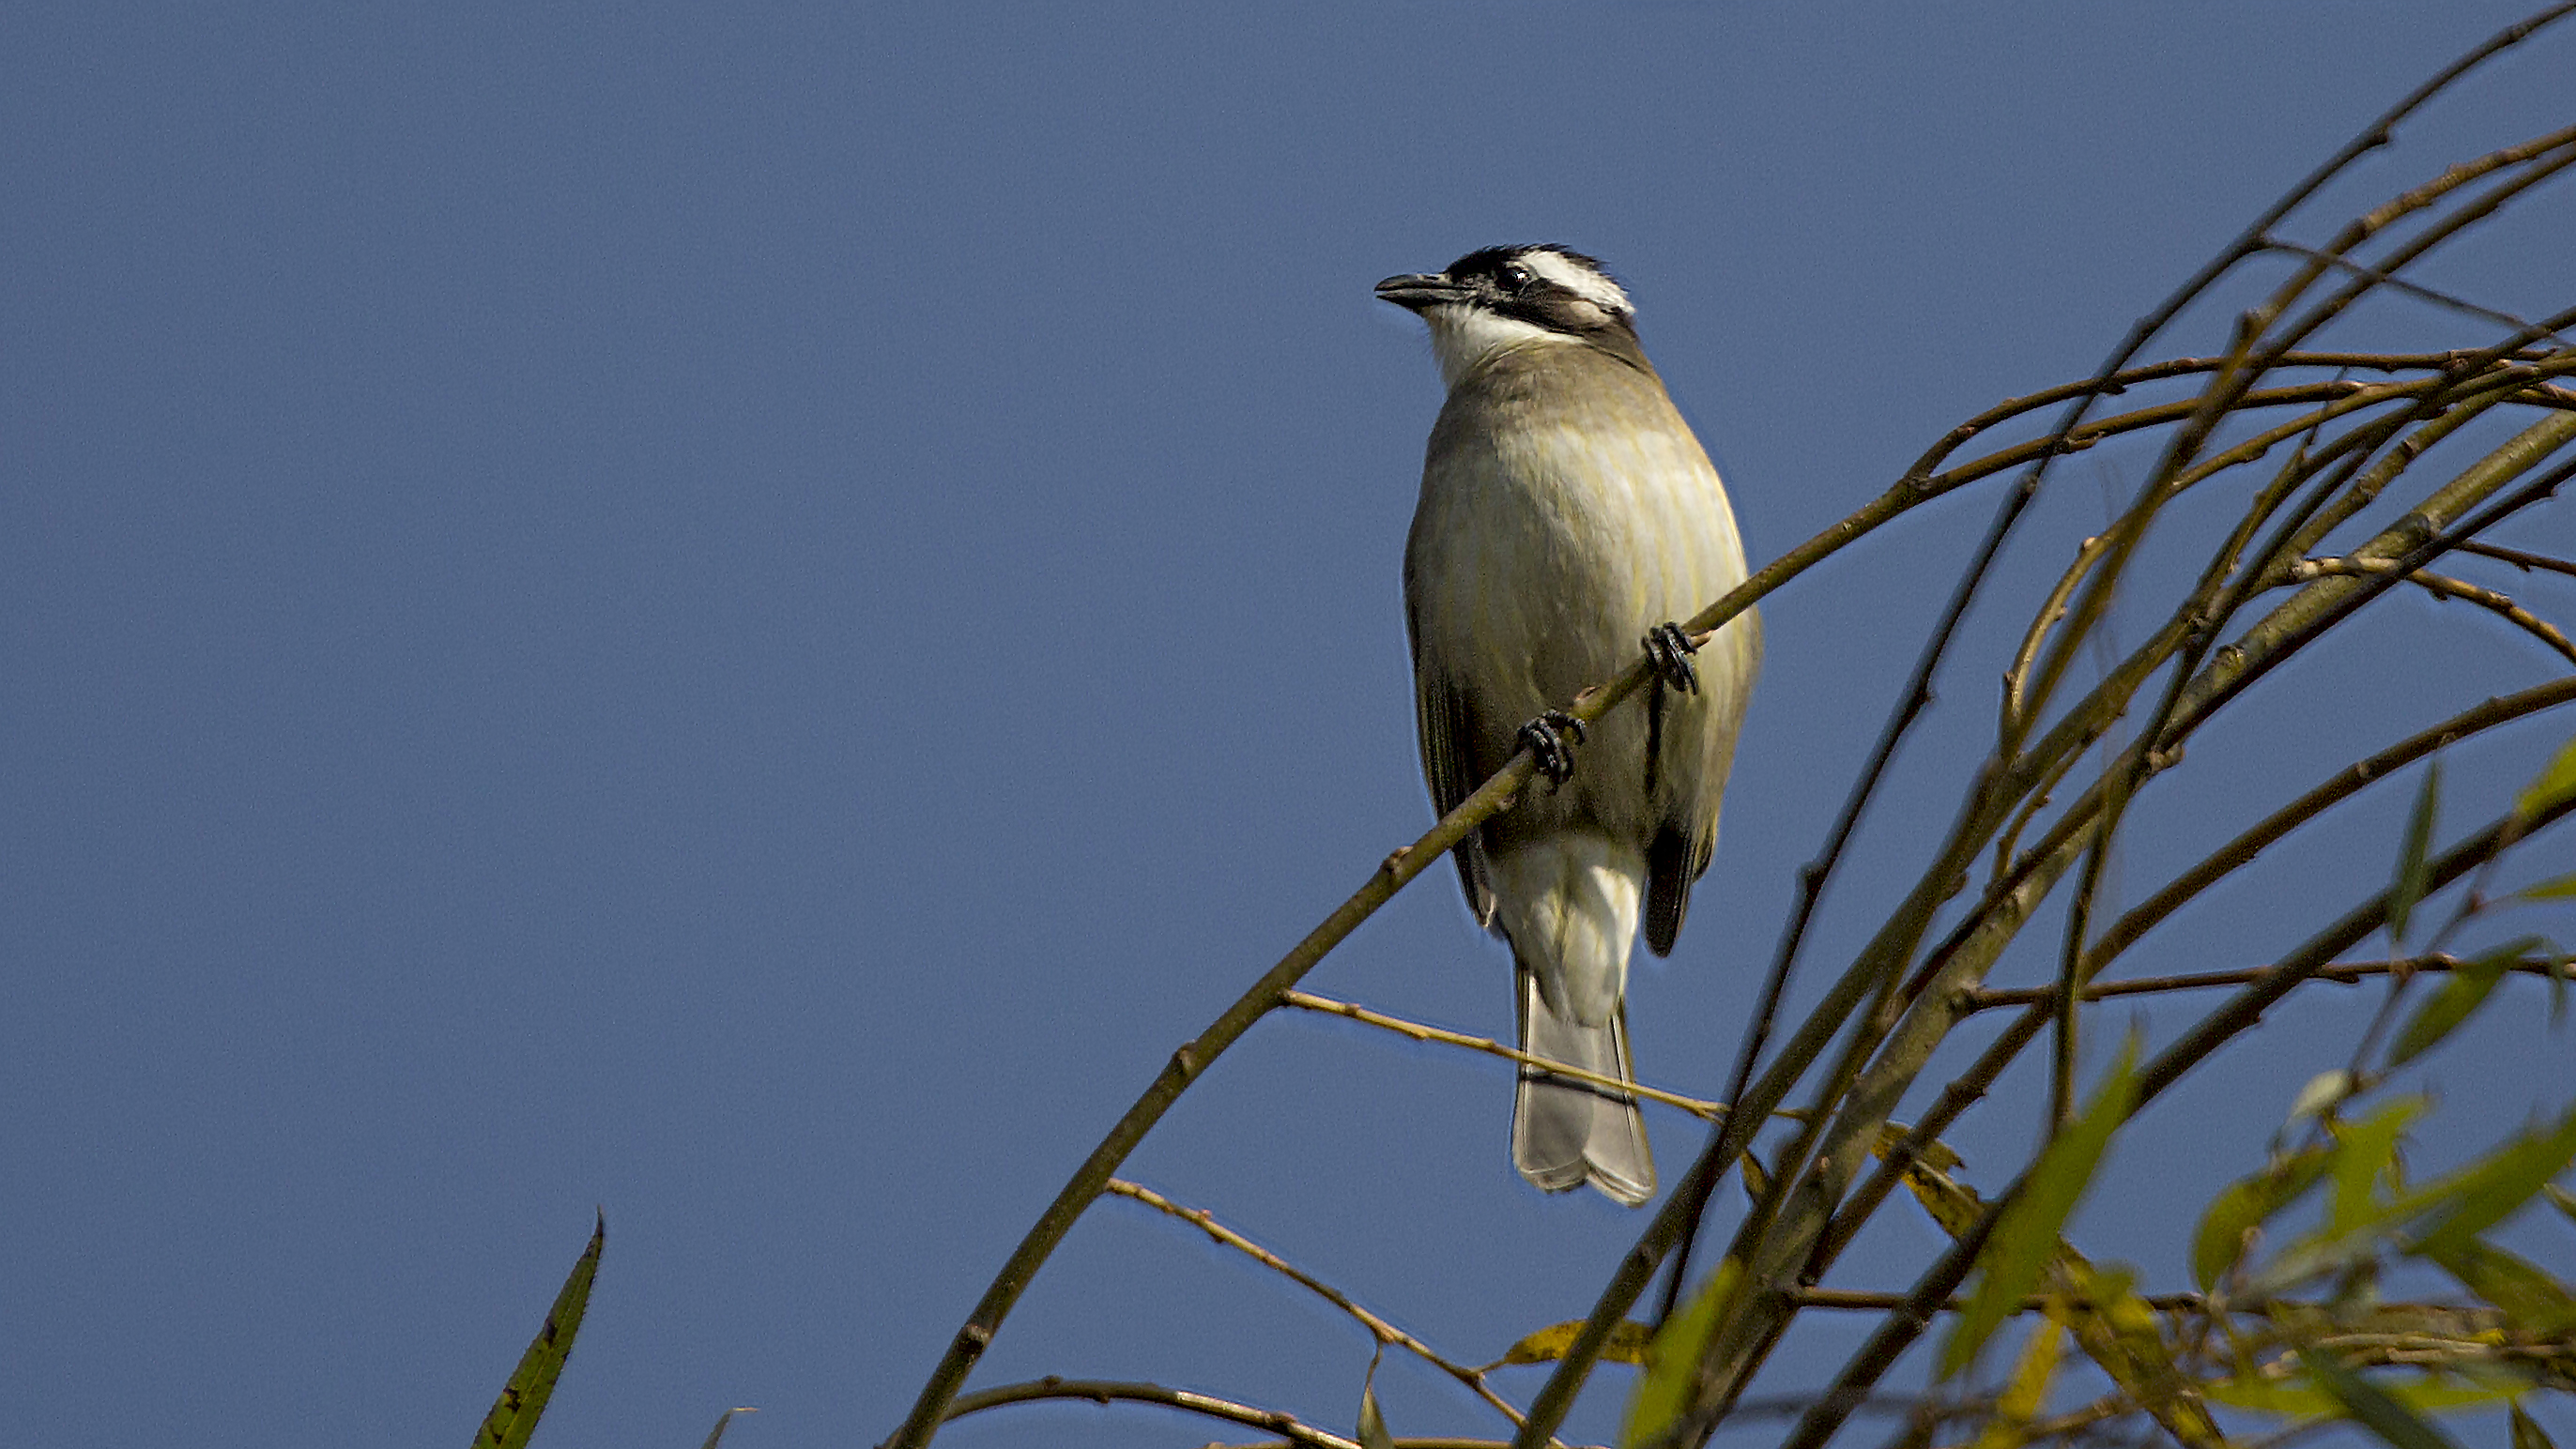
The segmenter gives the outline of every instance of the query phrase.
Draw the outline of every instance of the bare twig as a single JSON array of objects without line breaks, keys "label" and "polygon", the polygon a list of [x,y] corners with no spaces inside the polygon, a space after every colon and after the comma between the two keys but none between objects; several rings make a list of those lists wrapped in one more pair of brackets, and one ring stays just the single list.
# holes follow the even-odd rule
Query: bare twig
[{"label": "bare twig", "polygon": [[2459,550],[2509,563],[2525,571],[2539,570],[2576,577],[2576,562],[2479,541],[2461,543]]},{"label": "bare twig", "polygon": [[[2263,967],[2093,983],[2084,993],[2087,1001],[2242,986],[2262,978],[2271,968]],[[2385,976],[2456,971],[2463,964],[2457,956],[2445,953],[2392,960],[2338,963],[2319,968],[2311,979],[2340,984],[2354,984]],[[1981,988],[1968,993],[1965,1007],[1973,1012],[2053,1001],[2054,988]],[[2508,963],[2504,969],[2510,973],[2564,977],[2566,971],[2551,957],[2527,956]]]},{"label": "bare twig", "polygon": [[[2536,638],[2571,663],[2576,665],[2576,647],[2561,630],[2522,607],[2505,594],[2420,568],[2406,575],[2406,580],[2439,597],[2458,598],[2495,613]],[[2387,561],[2343,558],[2306,559],[2290,567],[2290,577],[2300,581],[2337,574],[2393,573],[2395,567]]]},{"label": "bare twig", "polygon": [[1147,1382],[1052,1377],[1001,1386],[960,1396],[943,1411],[942,1423],[1007,1405],[1045,1401],[1084,1401],[1102,1405],[1120,1402],[1153,1404],[1281,1434],[1287,1443],[1310,1449],[1362,1449],[1356,1441],[1309,1426],[1285,1411],[1264,1409],[1224,1398]]},{"label": "bare twig", "polygon": [[1209,1210],[1184,1207],[1148,1187],[1113,1177],[1107,1185],[1108,1192],[1134,1200],[1196,1227],[1218,1243],[1234,1249],[1311,1292],[1353,1318],[1380,1343],[1402,1347],[1464,1385],[1516,1425],[1522,1422],[1521,1412],[1487,1386],[1482,1370],[1453,1361],[1327,1284],[1291,1264],[1259,1244],[1215,1220]]},{"label": "bare twig", "polygon": [[1715,1122],[1725,1114],[1724,1105],[1594,1072],[1501,1045],[1494,1040],[1425,1025],[1346,1002],[1292,990],[1283,995],[1282,1005],[1323,1014],[1334,1015],[1370,1025],[1413,1040],[1459,1047],[1561,1077],[1678,1108],[1705,1121]]}]

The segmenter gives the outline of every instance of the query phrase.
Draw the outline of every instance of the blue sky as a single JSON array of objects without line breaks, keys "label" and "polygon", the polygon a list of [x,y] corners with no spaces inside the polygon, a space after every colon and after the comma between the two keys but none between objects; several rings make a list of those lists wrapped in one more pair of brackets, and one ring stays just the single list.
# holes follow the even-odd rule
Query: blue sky
[{"label": "blue sky", "polygon": [[[2090,369],[2135,318],[2383,105],[2524,5],[1806,6],[101,6],[21,2],[0,27],[0,915],[9,1007],[0,1021],[0,1424],[46,1445],[453,1443],[472,1431],[603,1204],[611,1233],[598,1295],[541,1443],[691,1444],[732,1404],[745,1449],[881,1439],[1015,1238],[1161,1062],[1429,815],[1415,768],[1396,569],[1438,384],[1417,326],[1368,287],[1495,241],[1561,240],[1601,256],[1631,285],[1648,348],[1726,472],[1752,553],[1772,556],[1857,506],[1961,416]],[[1543,1199],[1510,1173],[1504,1069],[1312,1019],[1265,1023],[1148,1141],[1129,1174],[1226,1219],[1468,1360],[1583,1308],[1642,1220],[1591,1198]],[[1675,958],[1635,978],[1636,1054],[1648,1080],[1714,1095],[1789,896],[1989,505],[1976,496],[1907,521],[1778,596],[1717,859]],[[1177,1225],[1116,1201],[1097,1206],[1000,1337],[977,1383],[1062,1372],[1227,1390],[1347,1430],[1368,1345],[1351,1327]],[[2337,762],[2553,668],[2544,651],[2398,598],[2374,640],[2305,666],[2196,748],[2194,779],[2146,803],[2121,868],[2131,896]],[[2295,1004],[2122,1144],[2131,1180],[2089,1210],[2084,1244],[2176,1287],[2190,1213],[2254,1155],[2299,1081],[2349,1050],[2368,996]],[[2139,972],[2250,963],[2385,879],[2405,786],[2358,802],[2138,953]],[[1435,874],[1364,929],[1312,988],[1485,1035],[1510,1031],[1508,968]],[[1948,818],[1938,781],[1992,724],[1991,664],[1957,668],[1813,944],[1828,964]],[[2576,30],[2501,61],[2332,197],[2346,207],[2564,119]],[[2445,1102],[2502,1115],[2565,1103],[2568,1042],[2531,995],[2427,1067]],[[2563,185],[2428,274],[2507,311],[2563,307],[2576,208]],[[946,1443],[1203,1443],[1217,1426],[1059,1406],[961,1424]],[[2144,458],[2107,448],[2067,469],[2006,583],[2048,578]],[[2449,819],[2486,819],[2569,726],[2561,720],[2461,752]],[[1488,1430],[1454,1385],[1392,1362],[1379,1381],[1399,1434]],[[2031,1140],[2028,1076],[1957,1138],[1986,1186]],[[1934,1235],[1899,1222],[1852,1257],[1846,1286],[1899,1286]],[[2459,330],[2431,307],[2389,307],[2379,340],[2444,346]],[[1829,1372],[1847,1336],[1794,1340],[1791,1370]],[[2576,1262],[2564,1224],[2531,1224],[2530,1252]],[[1615,1373],[1572,1428],[1612,1433]],[[1698,1134],[1654,1118],[1669,1176]],[[1998,604],[1971,631],[1989,655],[2015,622]],[[2219,313],[2158,353],[2216,350]],[[2565,551],[2563,519],[2514,535]]]}]

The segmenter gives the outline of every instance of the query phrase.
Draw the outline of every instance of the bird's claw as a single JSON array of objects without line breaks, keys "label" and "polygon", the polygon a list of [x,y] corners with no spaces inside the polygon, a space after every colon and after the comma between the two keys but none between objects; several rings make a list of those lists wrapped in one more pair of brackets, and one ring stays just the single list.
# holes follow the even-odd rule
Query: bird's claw
[{"label": "bird's claw", "polygon": [[1698,693],[1699,682],[1692,656],[1698,647],[1676,623],[1668,621],[1649,629],[1644,639],[1644,647],[1658,678],[1676,692]]},{"label": "bird's claw", "polygon": [[1534,755],[1537,770],[1549,779],[1551,794],[1569,778],[1573,769],[1573,760],[1566,742],[1566,735],[1579,743],[1585,739],[1585,728],[1582,721],[1563,711],[1550,710],[1524,724],[1517,733],[1517,740]]}]

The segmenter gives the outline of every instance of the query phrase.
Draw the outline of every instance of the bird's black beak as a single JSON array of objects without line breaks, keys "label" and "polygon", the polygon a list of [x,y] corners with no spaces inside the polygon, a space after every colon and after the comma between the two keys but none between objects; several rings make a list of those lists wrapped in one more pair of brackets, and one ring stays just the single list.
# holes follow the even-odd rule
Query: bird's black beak
[{"label": "bird's black beak", "polygon": [[1464,300],[1468,289],[1443,274],[1415,273],[1389,277],[1376,284],[1375,293],[1379,298],[1418,313],[1429,307]]}]

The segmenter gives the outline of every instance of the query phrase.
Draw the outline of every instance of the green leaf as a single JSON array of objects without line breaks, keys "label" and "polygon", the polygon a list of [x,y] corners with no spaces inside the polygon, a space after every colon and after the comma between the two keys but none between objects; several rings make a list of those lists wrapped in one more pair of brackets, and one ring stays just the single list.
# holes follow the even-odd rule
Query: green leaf
[{"label": "green leaf", "polygon": [[756,1408],[746,1407],[736,1407],[727,1410],[719,1419],[702,1444],[701,1449],[717,1449],[730,1423],[736,1415],[757,1412]]},{"label": "green leaf", "polygon": [[2507,901],[2535,901],[2557,899],[2576,898],[2576,873],[2571,873],[2527,886],[2507,897]]},{"label": "green leaf", "polygon": [[2387,1066],[2392,1069],[2416,1057],[2452,1032],[2483,1004],[2512,964],[2541,945],[2539,937],[2526,935],[2462,963],[2417,1010],[2398,1035],[2389,1052]]},{"label": "green leaf", "polygon": [[2576,737],[2564,744],[2544,769],[2524,789],[2517,798],[2516,815],[2528,820],[2576,791]]},{"label": "green leaf", "polygon": [[2410,817],[2388,899],[2386,921],[2391,941],[2403,946],[2413,908],[2421,901],[2427,882],[2427,860],[2439,806],[2440,763],[2438,758],[2429,762]]},{"label": "green leaf", "polygon": [[1652,1444],[1668,1433],[1687,1408],[1696,1380],[1699,1361],[1733,1296],[1741,1274],[1741,1262],[1731,1257],[1721,1262],[1704,1287],[1659,1330],[1648,1350],[1646,1371],[1641,1375],[1630,1404],[1621,1443],[1631,1449]]},{"label": "green leaf", "polygon": [[2454,1205],[2409,1250],[2430,1257],[2461,1247],[2524,1206],[2576,1159],[2576,1110],[2572,1110],[2551,1129],[2518,1137],[2445,1185]]},{"label": "green leaf", "polygon": [[2338,1125],[2334,1131],[2333,1164],[2334,1188],[2323,1237],[2339,1238],[2382,1217],[2373,1189],[2394,1164],[2397,1142],[2405,1130],[2429,1105],[2421,1096],[2397,1100],[2361,1122]]},{"label": "green leaf", "polygon": [[2535,1422],[2528,1417],[2519,1405],[2509,1405],[2511,1440],[2511,1449],[2555,1449],[2554,1444]]},{"label": "green leaf", "polygon": [[2349,1415],[2396,1449],[2460,1449],[2456,1442],[2380,1387],[2336,1362],[2329,1354],[2301,1349],[2298,1356],[2316,1383]]},{"label": "green leaf", "polygon": [[2134,1096],[2134,1070],[2140,1040],[2133,1029],[2119,1057],[2074,1122],[2067,1125],[2046,1148],[2021,1189],[2004,1208],[1981,1254],[1981,1278],[1966,1308],[1954,1320],[1940,1352],[1938,1376],[1945,1381],[1967,1367],[1988,1338],[2016,1310],[2060,1247],[2060,1233],[2099,1165],[2114,1129],[2125,1119]]},{"label": "green leaf", "polygon": [[2427,1256],[2474,1293],[2501,1311],[2510,1327],[2521,1335],[2557,1342],[2576,1332],[2576,1296],[2543,1269],[2511,1252],[2483,1241],[2475,1240]]},{"label": "green leaf", "polygon": [[2313,1147],[2269,1165],[2266,1169],[2229,1185],[2210,1202],[2195,1232],[2191,1255],[2193,1275],[2202,1291],[2209,1291],[2243,1254],[2247,1234],[2305,1194],[2321,1177],[2334,1156],[2328,1148]]},{"label": "green leaf", "polygon": [[567,1277],[544,1322],[475,1436],[475,1449],[523,1449],[540,1418],[570,1350],[589,1297],[604,1244],[604,1212],[587,1247]]}]

